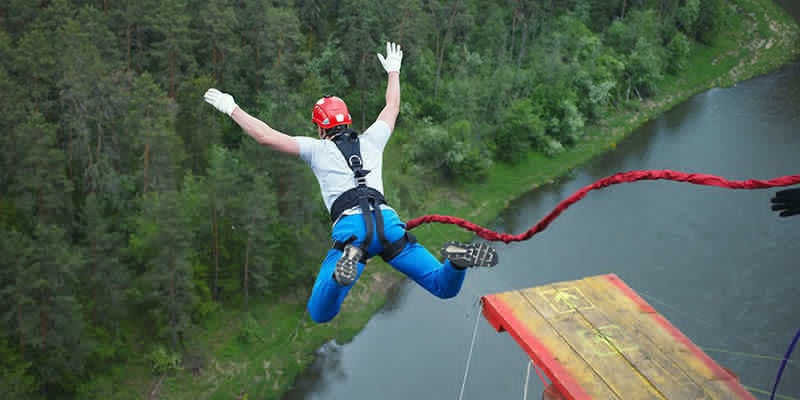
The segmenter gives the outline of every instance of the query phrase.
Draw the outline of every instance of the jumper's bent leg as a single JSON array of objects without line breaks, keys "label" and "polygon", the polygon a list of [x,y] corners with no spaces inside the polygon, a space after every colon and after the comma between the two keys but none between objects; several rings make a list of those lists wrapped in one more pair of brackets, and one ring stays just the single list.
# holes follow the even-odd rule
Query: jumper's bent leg
[{"label": "jumper's bent leg", "polygon": [[403,273],[434,295],[441,298],[450,298],[455,296],[459,293],[466,275],[466,269],[457,269],[447,260],[443,263],[439,262],[426,248],[418,243],[409,243],[404,250],[389,262],[392,266]]},{"label": "jumper's bent leg", "polygon": [[342,254],[341,250],[331,249],[328,253],[322,264],[313,287],[311,296],[308,302],[307,307],[312,320],[318,323],[328,322],[337,315],[345,298],[363,271],[365,265],[359,261],[358,266],[358,271],[355,280],[349,285],[343,286],[336,282],[333,276],[336,264]]}]

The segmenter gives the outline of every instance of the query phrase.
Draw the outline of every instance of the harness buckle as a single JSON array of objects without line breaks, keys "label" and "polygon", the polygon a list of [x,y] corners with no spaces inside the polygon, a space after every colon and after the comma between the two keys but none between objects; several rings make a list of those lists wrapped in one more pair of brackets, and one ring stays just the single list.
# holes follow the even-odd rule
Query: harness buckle
[{"label": "harness buckle", "polygon": [[363,162],[359,154],[352,154],[348,159],[348,163],[351,169],[359,169],[363,167]]}]

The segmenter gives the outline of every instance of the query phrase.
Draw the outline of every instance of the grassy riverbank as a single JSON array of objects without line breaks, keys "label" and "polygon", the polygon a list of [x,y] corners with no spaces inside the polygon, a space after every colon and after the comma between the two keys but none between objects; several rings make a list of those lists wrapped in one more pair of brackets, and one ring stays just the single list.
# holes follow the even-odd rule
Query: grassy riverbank
[{"label": "grassy riverbank", "polygon": [[[332,323],[321,325],[312,324],[304,312],[305,293],[286,299],[277,304],[257,304],[252,307],[251,316],[235,311],[220,312],[204,326],[189,347],[201,349],[208,356],[197,364],[202,366],[196,377],[187,368],[168,375],[154,376],[147,365],[121,366],[113,371],[114,382],[126,382],[114,398],[207,399],[277,399],[292,383],[294,379],[313,359],[313,351],[332,338],[344,343],[358,333],[373,314],[384,305],[389,288],[401,280],[401,276],[379,261],[371,262],[367,272],[346,301],[343,312]],[[486,226],[513,200],[529,191],[554,180],[601,153],[614,150],[617,143],[642,124],[695,94],[711,87],[728,85],[775,69],[797,55],[800,31],[794,21],[769,0],[740,0],[739,18],[726,28],[724,37],[715,48],[696,48],[688,67],[680,77],[667,77],[659,85],[659,96],[643,104],[631,104],[627,108],[610,113],[602,124],[588,127],[585,139],[575,147],[554,159],[531,153],[517,165],[496,164],[485,182],[458,186],[435,185],[431,182],[420,184],[422,189],[415,193],[416,204],[424,205],[422,210],[398,209],[405,218],[431,213],[459,216]],[[436,227],[422,226],[413,232],[433,250],[446,239],[467,239],[472,235],[454,227]],[[386,171],[387,188],[403,180],[406,185],[412,178],[395,175]],[[397,152],[387,151],[386,165],[392,165]]]}]

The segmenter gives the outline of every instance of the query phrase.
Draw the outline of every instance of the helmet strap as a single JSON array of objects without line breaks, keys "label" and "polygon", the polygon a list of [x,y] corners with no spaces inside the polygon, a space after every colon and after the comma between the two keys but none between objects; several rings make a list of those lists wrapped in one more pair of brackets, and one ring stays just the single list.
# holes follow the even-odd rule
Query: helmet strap
[{"label": "helmet strap", "polygon": [[349,125],[338,125],[331,128],[327,129],[322,128],[323,132],[323,138],[328,139],[333,139],[344,133],[349,132]]}]

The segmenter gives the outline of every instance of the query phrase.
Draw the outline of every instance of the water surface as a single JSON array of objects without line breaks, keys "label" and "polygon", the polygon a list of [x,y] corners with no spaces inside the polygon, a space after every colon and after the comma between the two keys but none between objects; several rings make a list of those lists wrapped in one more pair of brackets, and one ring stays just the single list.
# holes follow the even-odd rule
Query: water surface
[{"label": "water surface", "polygon": [[[475,304],[481,295],[608,273],[617,274],[714,359],[737,374],[744,385],[762,390],[770,390],[780,361],[767,357],[782,357],[800,322],[800,218],[778,218],[769,209],[769,199],[775,190],[741,191],[662,181],[616,185],[590,193],[555,220],[549,228],[526,242],[496,245],[502,261],[494,270],[470,270],[461,293],[456,299],[441,301],[410,282],[400,286],[385,309],[373,317],[350,344],[325,346],[313,367],[301,378],[286,399],[458,399],[467,365],[467,357],[477,321],[477,335],[464,389],[464,399],[522,398],[528,357],[507,334],[497,334],[479,315]],[[800,63],[794,62],[774,73],[724,88],[705,91],[642,127],[614,150],[575,170],[570,177],[531,192],[513,204],[491,228],[514,234],[527,230],[567,196],[598,179],[622,171],[642,169],[669,169],[712,174],[731,179],[766,179],[800,172]],[[800,360],[788,366],[779,393],[800,398]],[[529,384],[530,398],[538,398],[542,388],[535,375]],[[424,229],[448,230],[457,228],[441,225]]]}]

